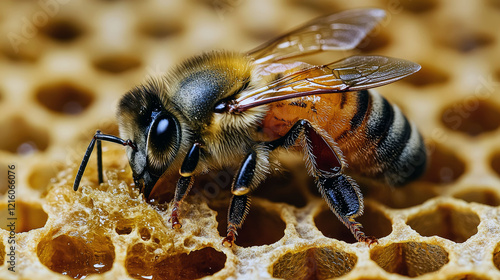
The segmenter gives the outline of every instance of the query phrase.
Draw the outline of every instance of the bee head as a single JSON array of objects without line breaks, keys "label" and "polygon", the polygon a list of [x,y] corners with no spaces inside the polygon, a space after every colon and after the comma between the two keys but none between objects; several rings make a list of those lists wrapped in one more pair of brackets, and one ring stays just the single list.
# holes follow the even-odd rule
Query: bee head
[{"label": "bee head", "polygon": [[150,83],[133,89],[121,98],[118,108],[118,118],[120,129],[120,136],[124,139],[130,139],[135,145],[137,149],[127,148],[127,155],[133,172],[135,184],[140,187],[147,198],[160,177],[165,173],[174,170],[173,166],[177,166],[178,158],[177,156],[182,147],[182,138],[183,134],[180,120],[182,118],[176,109],[171,107],[167,108],[166,103],[160,99],[158,92],[162,90],[157,84]]}]

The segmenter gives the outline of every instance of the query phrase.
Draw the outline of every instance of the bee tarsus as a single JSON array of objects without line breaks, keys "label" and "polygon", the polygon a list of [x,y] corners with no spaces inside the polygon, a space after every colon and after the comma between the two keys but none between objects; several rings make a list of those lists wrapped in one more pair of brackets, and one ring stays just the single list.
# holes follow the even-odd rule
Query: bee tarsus
[{"label": "bee tarsus", "polygon": [[192,187],[194,182],[194,178],[191,176],[184,177],[182,176],[177,182],[174,197],[174,207],[173,207],[170,221],[172,224],[172,228],[180,228],[181,224],[178,217],[179,217],[179,211],[181,203],[185,198],[185,197]]},{"label": "bee tarsus", "polygon": [[233,195],[231,200],[228,215],[227,236],[223,240],[222,244],[227,247],[232,247],[236,239],[237,234],[237,230],[240,229],[245,219],[249,212],[251,199],[247,195],[243,195],[239,196]]}]

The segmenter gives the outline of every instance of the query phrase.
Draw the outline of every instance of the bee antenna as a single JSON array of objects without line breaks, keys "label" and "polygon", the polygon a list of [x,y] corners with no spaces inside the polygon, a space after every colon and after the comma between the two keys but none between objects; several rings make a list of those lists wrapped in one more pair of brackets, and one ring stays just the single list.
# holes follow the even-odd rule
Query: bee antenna
[{"label": "bee antenna", "polygon": [[138,150],[136,146],[130,139],[124,140],[118,137],[112,135],[102,134],[101,131],[97,130],[92,139],[86,151],[79,168],[74,182],[73,189],[77,191],[84,172],[89,160],[91,154],[97,141],[97,156],[98,178],[99,184],[103,183],[102,158],[102,150],[101,141],[105,141],[112,142],[126,146],[130,146],[134,151]]}]

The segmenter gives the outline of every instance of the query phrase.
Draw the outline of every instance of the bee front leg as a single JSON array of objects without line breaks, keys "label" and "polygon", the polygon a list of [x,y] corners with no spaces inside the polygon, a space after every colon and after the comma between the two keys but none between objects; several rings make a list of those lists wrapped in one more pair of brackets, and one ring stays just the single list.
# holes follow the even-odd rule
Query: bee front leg
[{"label": "bee front leg", "polygon": [[182,225],[179,220],[179,211],[181,202],[183,201],[186,195],[189,191],[193,184],[194,180],[195,179],[191,176],[187,177],[181,177],[178,181],[176,187],[174,199],[174,205],[172,211],[171,217],[168,221],[172,223],[172,228],[177,229],[181,228],[183,226]]},{"label": "bee front leg", "polygon": [[174,198],[174,205],[172,211],[171,217],[168,221],[172,223],[172,228],[178,229],[182,227],[182,225],[179,220],[179,211],[181,202],[183,201],[186,195],[191,189],[194,182],[194,178],[192,175],[198,164],[200,156],[200,149],[201,143],[195,142],[185,157],[181,167],[180,172],[181,177],[178,181],[176,187]]}]

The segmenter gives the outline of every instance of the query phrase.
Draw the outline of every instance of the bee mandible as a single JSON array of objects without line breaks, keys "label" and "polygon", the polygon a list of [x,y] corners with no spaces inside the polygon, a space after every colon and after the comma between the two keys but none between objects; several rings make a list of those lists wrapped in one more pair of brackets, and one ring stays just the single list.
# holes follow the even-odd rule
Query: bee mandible
[{"label": "bee mandible", "polygon": [[349,229],[358,241],[370,244],[377,242],[376,238],[364,234],[355,218],[363,214],[363,199],[358,184],[349,174],[382,181],[391,186],[402,185],[420,176],[426,167],[426,152],[423,140],[415,125],[409,122],[397,106],[389,104],[387,100],[372,89],[395,81],[414,73],[421,68],[418,64],[405,60],[380,56],[355,55],[329,64],[318,66],[300,62],[281,62],[290,59],[323,51],[353,49],[385,16],[385,11],[377,9],[357,9],[330,15],[316,19],[245,54],[223,51],[213,51],[188,59],[167,74],[152,79],[126,93],[119,102],[117,114],[121,138],[97,132],[91,141],[75,178],[74,189],[77,190],[92,151],[97,142],[99,183],[103,182],[102,169],[101,140],[125,145],[135,184],[148,199],[153,189],[162,187],[160,178],[181,173],[176,185],[170,222],[173,228],[181,228],[180,208],[193,183],[195,176],[223,166],[239,166],[231,186],[232,198],[229,206],[227,235],[223,240],[224,246],[232,246],[249,210],[251,194],[276,166],[278,150],[287,149],[302,152],[308,173],[312,176],[319,191],[333,212]]}]

